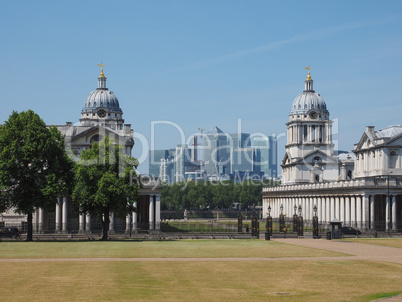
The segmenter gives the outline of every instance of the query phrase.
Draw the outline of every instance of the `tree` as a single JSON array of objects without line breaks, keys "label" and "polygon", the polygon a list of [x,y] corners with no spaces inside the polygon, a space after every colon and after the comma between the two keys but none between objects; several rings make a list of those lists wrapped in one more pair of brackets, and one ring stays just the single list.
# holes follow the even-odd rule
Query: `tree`
[{"label": "tree", "polygon": [[19,113],[14,111],[0,129],[0,185],[2,189],[1,207],[6,208],[14,207],[17,212],[27,215],[28,230],[27,241],[32,241],[32,218],[36,208],[42,208],[53,211],[58,196],[68,194],[72,187],[73,175],[73,164],[66,154],[64,147],[64,139],[59,131],[54,127],[47,128],[42,119],[31,110]]},{"label": "tree", "polygon": [[79,203],[81,212],[87,212],[96,217],[99,217],[102,221],[103,235],[101,240],[107,240],[110,221],[109,216],[112,212],[119,215],[125,215],[134,211],[133,202],[137,199],[137,195],[139,186],[136,176],[135,168],[137,167],[138,163],[136,159],[123,153],[123,146],[116,144],[107,136],[99,143],[94,143],[90,149],[82,152],[79,160],[76,165],[75,174],[75,178],[76,184],[72,195],[73,201]]}]

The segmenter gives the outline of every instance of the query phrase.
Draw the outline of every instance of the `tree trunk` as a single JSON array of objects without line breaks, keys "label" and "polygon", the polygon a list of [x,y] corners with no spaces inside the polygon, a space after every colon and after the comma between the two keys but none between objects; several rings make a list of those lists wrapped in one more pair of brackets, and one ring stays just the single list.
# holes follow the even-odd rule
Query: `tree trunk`
[{"label": "tree trunk", "polygon": [[103,230],[103,235],[101,239],[105,241],[108,240],[108,233],[110,220],[109,219],[109,211],[108,209],[104,211],[104,217],[102,222]]},{"label": "tree trunk", "polygon": [[32,237],[33,233],[33,215],[31,211],[29,214],[28,212],[27,219],[27,224],[28,230],[27,237],[26,241],[33,241]]}]

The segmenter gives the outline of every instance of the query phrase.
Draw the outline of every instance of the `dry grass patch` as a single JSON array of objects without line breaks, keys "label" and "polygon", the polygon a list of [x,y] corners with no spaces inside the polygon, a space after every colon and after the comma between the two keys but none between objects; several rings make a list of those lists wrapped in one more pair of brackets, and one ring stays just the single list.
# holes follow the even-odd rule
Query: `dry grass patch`
[{"label": "dry grass patch", "polygon": [[398,248],[402,248],[402,238],[356,238],[354,239],[345,239],[343,240],[353,242],[360,243],[369,244],[381,246],[392,247]]},{"label": "dry grass patch", "polygon": [[399,291],[402,283],[401,265],[389,263],[379,263],[368,261],[320,261],[226,262],[223,258],[221,262],[103,262],[56,262],[0,263],[0,269],[2,273],[2,301],[142,301],[370,301],[369,295]]},{"label": "dry grass patch", "polygon": [[4,242],[0,243],[0,258],[4,259],[21,258],[169,258],[173,257],[182,258],[187,258],[191,257],[200,258],[223,258],[234,257],[249,258],[260,257],[271,258],[294,257],[320,257],[345,256],[345,254],[335,252],[292,245],[271,241],[257,240],[190,240],[168,241],[116,241],[102,242],[98,241],[76,242]]}]

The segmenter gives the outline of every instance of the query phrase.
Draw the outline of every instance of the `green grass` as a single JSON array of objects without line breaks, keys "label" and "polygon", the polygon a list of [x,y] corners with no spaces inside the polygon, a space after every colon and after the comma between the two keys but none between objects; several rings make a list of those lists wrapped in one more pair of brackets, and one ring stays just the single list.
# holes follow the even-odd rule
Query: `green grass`
[{"label": "green grass", "polygon": [[[217,232],[221,233],[226,232],[231,232],[238,231],[229,228],[225,228],[216,223],[212,223],[207,221],[201,221],[193,222],[195,221],[187,222],[177,222],[161,223],[161,227],[162,231],[169,232],[201,232],[208,233]],[[230,225],[227,226],[230,227]]]},{"label": "green grass", "polygon": [[402,294],[402,291],[399,291],[395,292],[385,293],[381,293],[370,295],[363,297],[367,299],[367,301],[371,301],[380,299],[392,297],[396,296],[400,294]]},{"label": "green grass", "polygon": [[189,240],[167,241],[110,241],[106,242],[96,241],[48,242],[0,242],[0,258],[6,259],[13,258],[122,258],[174,257],[185,258],[191,257],[206,258],[216,257],[220,258],[237,257],[247,258],[260,257],[274,258],[287,257],[319,257],[344,256],[344,254],[328,251],[292,245],[287,245],[279,242],[250,239],[251,240]]}]

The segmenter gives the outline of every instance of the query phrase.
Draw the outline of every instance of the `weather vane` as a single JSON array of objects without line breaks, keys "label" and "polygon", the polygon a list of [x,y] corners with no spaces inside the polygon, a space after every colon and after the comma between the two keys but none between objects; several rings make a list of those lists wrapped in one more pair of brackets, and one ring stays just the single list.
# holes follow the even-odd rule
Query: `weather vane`
[{"label": "weather vane", "polygon": [[101,72],[100,76],[103,77],[104,77],[103,67],[107,65],[103,64],[103,60],[100,65],[99,63],[98,66],[99,67],[101,67]]},{"label": "weather vane", "polygon": [[311,80],[310,69],[311,71],[312,67],[311,68],[309,64],[308,67],[305,67],[305,70],[308,70],[307,80]]}]

